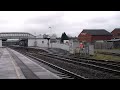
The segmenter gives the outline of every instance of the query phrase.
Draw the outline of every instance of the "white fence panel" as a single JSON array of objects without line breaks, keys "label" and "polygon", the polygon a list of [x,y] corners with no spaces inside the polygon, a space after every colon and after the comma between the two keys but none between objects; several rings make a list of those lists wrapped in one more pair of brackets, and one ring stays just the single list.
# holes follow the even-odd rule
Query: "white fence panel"
[{"label": "white fence panel", "polygon": [[49,45],[51,46],[49,47],[54,48],[58,48],[69,51],[69,46],[64,44],[53,43]]}]

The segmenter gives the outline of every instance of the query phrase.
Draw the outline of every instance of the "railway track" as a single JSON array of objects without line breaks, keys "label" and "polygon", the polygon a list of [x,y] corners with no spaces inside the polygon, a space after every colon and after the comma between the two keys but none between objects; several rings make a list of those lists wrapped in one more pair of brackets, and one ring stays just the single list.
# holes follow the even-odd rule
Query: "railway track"
[{"label": "railway track", "polygon": [[73,63],[79,65],[85,66],[88,67],[92,67],[92,68],[100,70],[106,72],[111,73],[116,75],[120,75],[120,66],[116,64],[111,64],[109,63],[105,64],[107,63],[103,63],[95,61],[90,61],[82,60],[72,59],[68,57],[65,58],[65,57],[57,55],[58,56],[55,56],[51,54],[49,54],[37,53],[37,55],[40,54],[38,55],[43,55],[44,56],[53,58],[64,61],[71,63]]},{"label": "railway track", "polygon": [[[64,54],[54,53],[55,52],[51,53],[56,56],[64,57],[69,59],[70,58],[74,59],[75,60],[82,60],[91,61],[95,61],[96,63],[96,59],[91,59],[82,57],[78,56],[80,57],[76,56],[75,56],[71,54],[68,55],[67,53],[67,55],[63,53]],[[120,62],[113,61],[103,60],[97,60],[97,62],[106,63],[116,64],[120,64]],[[105,54],[107,55],[111,55],[115,54],[115,53],[111,54]],[[117,55],[115,56],[120,56],[120,55],[116,54]],[[100,53],[103,54],[105,53]],[[49,54],[51,54],[50,52]]]},{"label": "railway track", "polygon": [[87,59],[82,59],[71,57],[64,55],[57,54],[45,53],[46,52],[42,53],[41,52],[40,50],[37,54],[41,54],[46,55],[50,57],[53,57],[57,59],[68,59],[69,61],[72,60],[70,61],[78,63],[81,62],[88,63],[97,65],[105,67],[108,67],[112,69],[119,70],[120,70],[120,66],[119,62],[105,61],[101,60]]},{"label": "railway track", "polygon": [[[74,60],[72,57],[72,59],[68,57],[64,57],[61,55],[56,55],[45,53],[46,52],[42,53],[33,51],[32,52],[30,50],[29,55],[27,51],[27,55],[31,57],[35,58],[39,59],[37,58],[41,58],[45,61],[48,61],[50,65],[51,62],[53,67],[54,65],[61,66],[56,64],[58,63],[57,62],[61,63],[59,62],[63,61],[62,62],[61,64],[65,63],[63,64],[66,65],[64,64],[68,65],[68,67],[71,67],[67,64],[72,64],[70,65],[74,67],[70,68],[69,68],[69,72],[71,68],[71,71],[76,70],[74,71],[79,72],[80,68],[80,66],[92,68],[92,69],[97,70],[104,72],[106,72],[110,74],[120,76],[120,70],[119,65],[115,64],[101,63],[96,61],[95,63],[95,61],[79,60],[74,58]],[[53,59],[51,60],[44,60],[47,58],[48,59]],[[54,57],[54,60],[55,58],[54,62],[52,62]],[[65,66],[63,67],[66,68]]]},{"label": "railway track", "polygon": [[[78,62],[82,62],[94,64],[102,66],[106,67],[105,66],[113,69],[117,69],[118,70],[119,69],[120,71],[120,64],[116,62],[102,61],[98,60],[86,59],[73,58],[72,56],[72,58],[68,56],[56,54],[48,54],[49,53],[46,54],[50,56],[53,57],[53,56],[57,58],[58,57],[59,58],[60,56],[60,59],[64,58],[65,59],[72,60],[74,63],[74,61],[80,63]],[[43,53],[39,53],[40,54],[41,54]],[[47,55],[44,53],[43,54]]]},{"label": "railway track", "polygon": [[[48,51],[52,52],[50,53],[49,54],[57,56],[64,57],[70,59],[72,58],[74,60],[85,60],[91,62],[96,62],[96,59],[91,59],[83,57],[73,55],[73,54],[68,53],[64,52],[60,53],[58,48],[58,50],[56,50],[52,49],[54,50],[51,49],[48,49]],[[116,64],[120,64],[120,62],[113,61],[105,60],[97,60],[97,62],[104,63]],[[120,56],[120,54],[112,53],[108,53],[104,52],[100,54],[110,55],[119,56]]]},{"label": "railway track", "polygon": [[27,52],[24,51],[24,52],[21,50],[15,50],[27,56],[32,58],[45,64],[56,70],[60,72],[61,73],[57,73],[60,75],[57,75],[61,77],[62,75],[62,79],[89,79],[85,77],[77,74],[65,69],[60,67],[56,65],[46,61],[39,58],[34,55],[30,55],[32,54]]}]

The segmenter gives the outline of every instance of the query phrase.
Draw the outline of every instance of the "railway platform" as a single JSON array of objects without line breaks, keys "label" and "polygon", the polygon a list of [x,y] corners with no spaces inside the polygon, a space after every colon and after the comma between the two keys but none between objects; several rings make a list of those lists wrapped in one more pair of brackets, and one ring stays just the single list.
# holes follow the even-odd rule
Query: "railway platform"
[{"label": "railway platform", "polygon": [[60,77],[46,69],[35,62],[33,61],[29,58],[21,54],[20,53],[13,50],[9,48],[0,48],[0,79],[61,79]]}]

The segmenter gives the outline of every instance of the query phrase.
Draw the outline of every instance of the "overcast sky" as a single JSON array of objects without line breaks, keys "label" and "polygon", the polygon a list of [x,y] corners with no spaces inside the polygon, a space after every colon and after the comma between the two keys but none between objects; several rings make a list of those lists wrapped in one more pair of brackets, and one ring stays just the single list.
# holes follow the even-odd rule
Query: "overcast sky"
[{"label": "overcast sky", "polygon": [[[70,35],[73,36],[78,36],[79,33],[84,29],[105,29],[109,31],[110,32],[115,28],[120,28],[120,11],[0,11],[0,32],[28,32],[35,35],[36,32],[36,35],[42,34],[46,34],[53,33],[57,34],[57,36],[61,36],[62,33],[65,32]],[[51,29],[48,27],[52,27]]]}]

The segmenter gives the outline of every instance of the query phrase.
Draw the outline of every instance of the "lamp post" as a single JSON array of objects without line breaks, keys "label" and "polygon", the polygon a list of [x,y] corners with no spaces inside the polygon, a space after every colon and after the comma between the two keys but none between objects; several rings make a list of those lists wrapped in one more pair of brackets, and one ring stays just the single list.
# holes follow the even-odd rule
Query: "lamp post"
[{"label": "lamp post", "polygon": [[[52,33],[52,27],[49,27],[51,33]],[[52,42],[50,42],[51,44],[51,49],[52,47]],[[49,43],[50,38],[50,36],[48,41]],[[53,34],[51,34],[51,35],[52,35]]]},{"label": "lamp post", "polygon": [[49,43],[50,37],[49,35],[46,39],[48,40],[48,50],[49,48]]},{"label": "lamp post", "polygon": [[36,35],[35,37],[35,48],[37,46]]},{"label": "lamp post", "polygon": [[37,42],[36,37],[37,39],[36,33],[35,31],[35,39],[34,46],[36,47],[37,46]]}]

